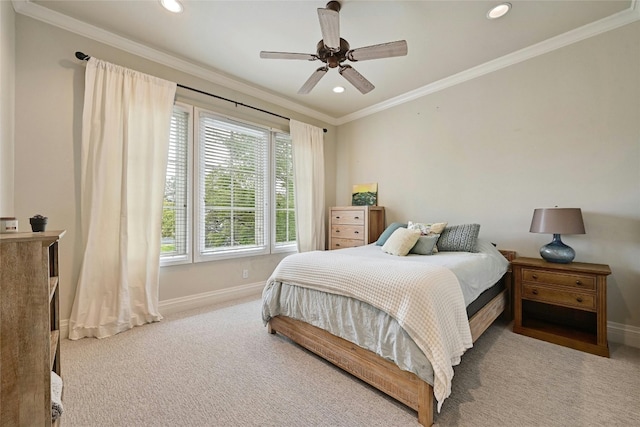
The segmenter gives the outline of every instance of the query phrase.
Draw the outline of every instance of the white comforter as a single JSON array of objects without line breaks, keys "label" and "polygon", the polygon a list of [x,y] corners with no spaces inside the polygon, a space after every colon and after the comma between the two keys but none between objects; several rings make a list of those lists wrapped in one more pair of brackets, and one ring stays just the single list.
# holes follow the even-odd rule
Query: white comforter
[{"label": "white comforter", "polygon": [[345,296],[356,298],[386,312],[397,320],[424,353],[434,370],[434,395],[440,408],[444,399],[450,395],[453,375],[453,366],[459,364],[461,355],[472,346],[472,339],[462,293],[456,276],[447,268],[419,263],[398,263],[391,259],[374,259],[353,254],[345,254],[346,251],[315,251],[288,256],[282,261],[267,282],[264,293],[277,281]]}]

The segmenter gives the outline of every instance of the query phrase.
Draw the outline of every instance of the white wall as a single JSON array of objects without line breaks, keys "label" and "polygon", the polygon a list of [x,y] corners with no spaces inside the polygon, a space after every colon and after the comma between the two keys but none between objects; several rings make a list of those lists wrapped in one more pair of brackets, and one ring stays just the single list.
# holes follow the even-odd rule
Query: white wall
[{"label": "white wall", "polygon": [[336,201],[340,204],[349,204],[351,186],[356,183],[379,182],[379,205],[386,206],[387,221],[447,221],[452,224],[477,222],[481,224],[481,236],[498,243],[501,248],[517,250],[519,255],[539,257],[537,249],[551,240],[552,236],[528,233],[534,208],[554,206],[582,208],[587,234],[562,237],[577,252],[576,261],[609,264],[613,272],[608,281],[608,317],[611,322],[640,327],[640,21],[626,26],[339,127],[338,136]]},{"label": "white wall", "polygon": [[0,131],[0,217],[14,216],[14,137],[15,63],[15,14],[10,1],[0,1]]},{"label": "white wall", "polygon": [[[82,257],[79,203],[79,153],[84,92],[84,64],[73,56],[77,50],[98,58],[270,111],[328,129],[325,139],[325,146],[330,172],[335,166],[335,128],[299,114],[211,83],[21,15],[16,15],[16,28],[15,212],[23,229],[29,217],[37,213],[49,216],[49,229],[67,229],[67,234],[61,242],[61,318],[69,318]],[[273,255],[161,268],[160,287],[161,302],[265,281],[283,256]],[[287,129],[288,122],[268,115],[178,88],[179,99],[205,106],[246,120]],[[335,173],[327,172],[327,203],[332,204],[335,199]],[[249,269],[249,279],[242,279],[242,269]]]}]

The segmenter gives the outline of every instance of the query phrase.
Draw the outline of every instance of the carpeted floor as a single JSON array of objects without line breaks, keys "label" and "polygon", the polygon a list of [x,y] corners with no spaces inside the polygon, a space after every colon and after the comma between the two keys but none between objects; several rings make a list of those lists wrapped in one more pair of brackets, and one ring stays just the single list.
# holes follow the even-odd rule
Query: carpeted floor
[{"label": "carpeted floor", "polygon": [[[63,426],[302,426],[418,426],[416,413],[278,335],[269,335],[260,318],[260,301],[254,300],[172,315],[159,323],[143,326],[104,340],[86,339],[75,342],[64,340],[62,346],[62,367],[65,384]],[[437,426],[640,426],[640,349],[611,344],[611,359],[595,356],[512,333],[508,324],[498,321],[480,338],[455,369],[452,394],[435,420]]]}]

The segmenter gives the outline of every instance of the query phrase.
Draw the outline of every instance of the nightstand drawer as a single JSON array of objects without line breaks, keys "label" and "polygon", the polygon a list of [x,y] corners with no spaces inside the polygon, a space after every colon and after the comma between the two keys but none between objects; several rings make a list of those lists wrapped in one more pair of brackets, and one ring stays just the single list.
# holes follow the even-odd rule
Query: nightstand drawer
[{"label": "nightstand drawer", "polygon": [[543,302],[570,307],[578,308],[587,311],[596,311],[596,304],[595,293],[585,293],[568,291],[530,284],[522,284],[522,298],[524,299]]},{"label": "nightstand drawer", "polygon": [[342,210],[338,211],[332,211],[331,224],[338,224],[361,225],[365,225],[365,216],[363,210]]},{"label": "nightstand drawer", "polygon": [[530,282],[548,284],[574,287],[587,290],[595,290],[596,286],[596,282],[595,277],[590,275],[568,274],[556,272],[543,271],[534,269],[528,269],[524,268],[522,271],[522,280],[526,282]]},{"label": "nightstand drawer", "polygon": [[353,239],[364,240],[364,226],[352,225],[331,225],[331,236],[334,238]]},{"label": "nightstand drawer", "polygon": [[337,238],[331,238],[331,245],[330,250],[339,249],[345,248],[356,247],[364,245],[364,240],[349,239]]}]

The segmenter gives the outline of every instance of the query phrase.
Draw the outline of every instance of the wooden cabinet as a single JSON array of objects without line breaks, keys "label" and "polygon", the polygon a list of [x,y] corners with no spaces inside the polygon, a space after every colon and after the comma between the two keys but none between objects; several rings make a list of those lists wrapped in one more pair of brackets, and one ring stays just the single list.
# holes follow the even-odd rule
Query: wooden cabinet
[{"label": "wooden cabinet", "polygon": [[58,240],[64,235],[65,231],[50,231],[49,232],[0,234],[0,426],[51,426],[51,371],[61,374],[60,364]]},{"label": "wooden cabinet", "polygon": [[512,263],[515,284],[514,289],[514,332],[595,354],[608,357],[609,353],[607,337],[606,288],[607,277],[611,272],[608,265],[583,263],[557,264],[534,258],[516,258]]},{"label": "wooden cabinet", "polygon": [[375,206],[350,206],[346,207],[332,207],[330,210],[330,231],[329,250],[360,246],[375,242],[384,230],[385,226],[385,212],[383,207]]}]

